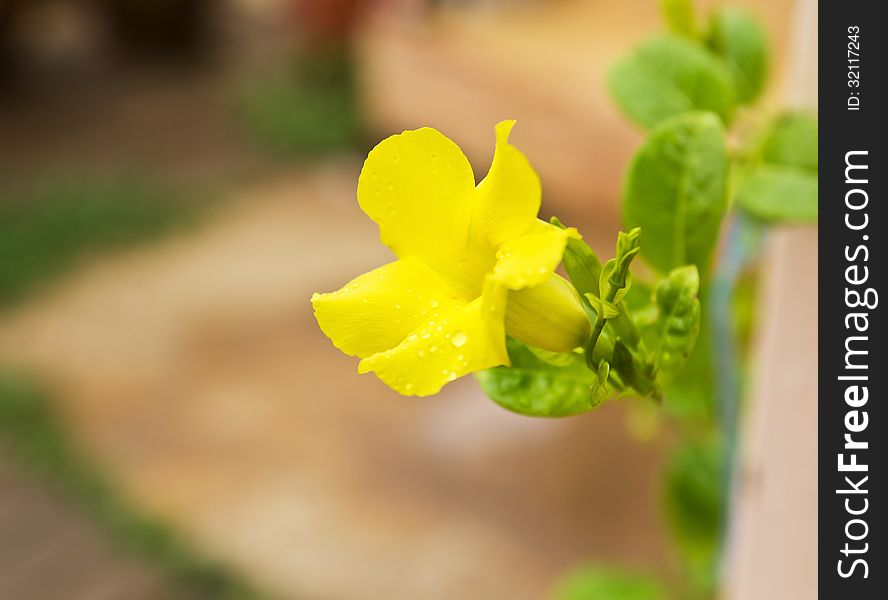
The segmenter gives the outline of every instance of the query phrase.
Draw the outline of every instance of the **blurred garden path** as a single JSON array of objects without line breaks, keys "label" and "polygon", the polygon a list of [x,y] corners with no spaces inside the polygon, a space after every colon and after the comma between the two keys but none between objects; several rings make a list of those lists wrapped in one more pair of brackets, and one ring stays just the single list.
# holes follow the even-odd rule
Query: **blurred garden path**
[{"label": "blurred garden path", "polygon": [[506,413],[484,398],[470,377],[430,399],[401,398],[370,376],[357,377],[355,361],[336,352],[316,327],[308,301],[313,291],[334,289],[351,277],[388,260],[374,225],[355,208],[356,159],[324,164],[240,194],[196,232],[95,262],[0,320],[0,361],[30,370],[54,386],[64,416],[76,436],[137,506],[173,524],[207,553],[239,568],[264,588],[285,597],[349,599],[540,598],[563,568],[589,557],[662,569],[667,564],[657,504],[658,447],[629,440],[620,403],[610,403],[592,415],[566,421],[531,420]]},{"label": "blurred garden path", "polygon": [[117,548],[90,519],[44,485],[21,472],[0,447],[0,533],[4,543],[0,546],[0,598],[19,599],[113,600],[123,598],[130,600],[155,600],[159,598],[173,600],[180,597],[164,576],[133,558],[121,556]]}]

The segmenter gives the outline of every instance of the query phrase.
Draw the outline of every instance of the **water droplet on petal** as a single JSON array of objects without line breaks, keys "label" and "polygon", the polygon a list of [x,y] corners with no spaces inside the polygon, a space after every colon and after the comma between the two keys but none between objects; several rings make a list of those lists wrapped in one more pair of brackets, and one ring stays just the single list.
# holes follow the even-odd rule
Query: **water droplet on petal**
[{"label": "water droplet on petal", "polygon": [[455,347],[462,347],[468,341],[468,337],[465,333],[461,331],[457,331],[452,337],[451,342]]},{"label": "water droplet on petal", "polygon": [[433,309],[438,307],[439,304],[437,300],[431,300],[430,305]]}]

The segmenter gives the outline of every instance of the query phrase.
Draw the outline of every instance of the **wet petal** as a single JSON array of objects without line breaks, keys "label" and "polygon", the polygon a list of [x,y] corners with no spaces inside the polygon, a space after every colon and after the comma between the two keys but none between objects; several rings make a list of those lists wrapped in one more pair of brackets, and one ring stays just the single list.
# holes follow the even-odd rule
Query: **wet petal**
[{"label": "wet petal", "polygon": [[338,349],[348,354],[364,357],[395,347],[412,331],[435,316],[465,305],[465,301],[457,297],[437,274],[419,259],[412,258],[395,261],[360,276],[337,291],[325,294],[313,294],[312,301],[316,318],[322,330]]},{"label": "wet petal", "polygon": [[406,131],[383,140],[369,153],[359,177],[357,194],[361,209],[380,226],[381,239],[399,258],[420,257],[435,270],[453,271],[453,265],[464,259],[474,192],[474,176],[469,162],[456,144],[435,129],[422,128]]},{"label": "wet petal", "polygon": [[515,120],[506,120],[496,125],[496,147],[493,160],[488,174],[478,186],[472,212],[472,236],[486,239],[495,247],[528,231],[536,220],[541,204],[541,184],[538,176],[523,153],[507,141]]},{"label": "wet petal", "polygon": [[454,309],[438,318],[432,319],[415,330],[399,346],[363,359],[359,366],[359,373],[374,371],[381,380],[401,394],[425,396],[436,393],[448,382],[472,372],[509,363],[505,347],[504,314],[507,289],[490,279],[481,296],[468,304]]},{"label": "wet petal", "polygon": [[574,228],[563,229],[536,219],[528,233],[508,241],[501,245],[497,253],[497,261],[494,271],[494,276],[510,289],[517,290],[540,284],[546,281],[560,263],[569,237],[580,237]]}]

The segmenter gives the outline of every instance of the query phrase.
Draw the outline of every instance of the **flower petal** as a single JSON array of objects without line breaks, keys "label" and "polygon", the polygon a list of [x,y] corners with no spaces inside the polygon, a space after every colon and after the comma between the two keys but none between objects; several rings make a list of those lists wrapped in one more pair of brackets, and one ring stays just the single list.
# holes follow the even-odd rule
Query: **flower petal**
[{"label": "flower petal", "polygon": [[457,145],[435,129],[426,127],[391,136],[381,142],[369,153],[359,177],[357,195],[362,210],[380,226],[381,239],[399,258],[420,257],[437,272],[451,273],[464,258],[475,185],[471,165]]},{"label": "flower petal", "polygon": [[326,294],[313,294],[312,301],[316,318],[322,330],[338,349],[348,354],[364,357],[395,347],[412,331],[436,315],[465,305],[465,301],[458,298],[435,272],[417,257],[392,262],[360,276],[347,284],[338,291]]},{"label": "flower petal", "polygon": [[527,287],[538,285],[546,281],[561,261],[568,238],[572,237],[579,238],[579,234],[574,228],[563,229],[536,219],[528,233],[510,240],[501,245],[497,253],[497,262],[493,272],[494,276],[511,290],[517,290]]},{"label": "flower petal", "polygon": [[472,216],[472,236],[487,239],[495,247],[526,232],[536,220],[541,204],[541,186],[539,178],[527,159],[520,151],[507,141],[515,120],[505,120],[496,125],[496,148],[489,172],[477,187]]},{"label": "flower petal", "polygon": [[432,319],[418,328],[396,347],[363,359],[359,366],[359,373],[373,371],[388,385],[401,394],[425,396],[436,393],[447,383],[468,373],[509,363],[505,345],[504,317],[507,289],[489,278],[481,296],[468,304],[454,309],[438,318]]}]

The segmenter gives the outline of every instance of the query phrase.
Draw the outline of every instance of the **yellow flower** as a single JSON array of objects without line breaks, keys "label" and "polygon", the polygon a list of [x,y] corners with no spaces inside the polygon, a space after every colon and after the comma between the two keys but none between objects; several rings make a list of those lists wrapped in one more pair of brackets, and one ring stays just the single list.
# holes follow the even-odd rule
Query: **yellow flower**
[{"label": "yellow flower", "polygon": [[541,200],[540,180],[524,155],[507,141],[514,122],[510,120],[496,125],[496,147],[489,173],[477,187],[470,164],[456,144],[431,127],[408,131],[385,139],[369,153],[359,177],[357,195],[362,210],[380,226],[381,239],[399,259],[354,279],[337,292],[313,295],[312,302],[320,328],[342,352],[360,357],[359,373],[372,372],[401,394],[422,396],[437,393],[444,384],[468,373],[509,363],[505,342],[506,333],[526,343],[555,352],[565,352],[584,344],[591,328],[575,290],[554,271],[561,260],[568,237],[579,237],[575,230],[558,228],[537,218]]}]

